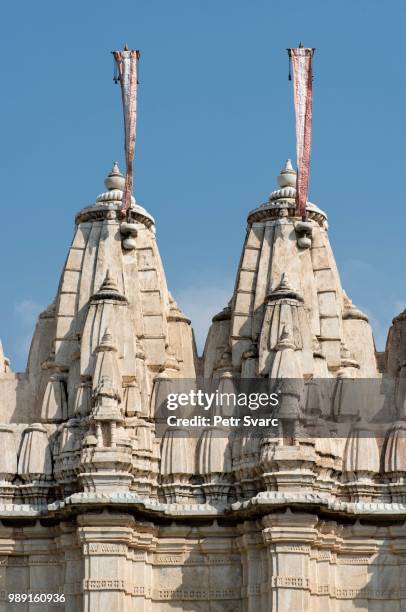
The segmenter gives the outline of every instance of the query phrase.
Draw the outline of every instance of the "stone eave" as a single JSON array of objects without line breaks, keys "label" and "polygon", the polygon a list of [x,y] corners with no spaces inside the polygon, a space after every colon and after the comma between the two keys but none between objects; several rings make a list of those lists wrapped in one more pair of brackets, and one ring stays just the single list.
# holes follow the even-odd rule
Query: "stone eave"
[{"label": "stone eave", "polygon": [[351,502],[331,500],[324,494],[288,492],[262,492],[249,500],[230,504],[225,507],[217,507],[207,504],[188,504],[164,503],[139,497],[137,494],[129,492],[118,492],[110,494],[98,493],[76,493],[63,500],[40,506],[24,504],[0,504],[0,519],[13,519],[20,520],[38,518],[65,520],[69,516],[101,508],[119,509],[126,512],[138,512],[145,518],[155,519],[168,518],[187,520],[202,519],[244,520],[248,518],[259,517],[287,507],[296,507],[304,511],[328,514],[332,519],[343,518],[360,518],[381,521],[406,519],[406,503],[396,502],[391,503],[371,502]]},{"label": "stone eave", "polygon": [[[286,216],[297,219],[295,212],[295,201],[289,198],[264,203],[249,212],[247,219],[248,224],[251,225],[255,222],[260,222],[269,219],[277,219],[282,216]],[[309,201],[306,208],[308,220],[313,220],[321,226],[325,226],[327,219],[327,214]]]}]

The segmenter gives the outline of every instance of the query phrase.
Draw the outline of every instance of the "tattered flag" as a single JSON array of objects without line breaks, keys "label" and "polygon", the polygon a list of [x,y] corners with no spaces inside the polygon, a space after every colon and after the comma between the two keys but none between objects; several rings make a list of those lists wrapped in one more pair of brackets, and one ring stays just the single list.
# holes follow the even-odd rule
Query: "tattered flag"
[{"label": "tattered flag", "polygon": [[296,215],[304,217],[306,214],[306,206],[308,191],[312,129],[312,61],[314,49],[300,47],[288,49],[289,56],[292,62],[293,74],[294,102],[296,121],[297,174],[296,205]]},{"label": "tattered flag", "polygon": [[120,82],[121,88],[124,118],[125,138],[125,149],[126,171],[125,185],[122,202],[122,207],[125,212],[130,208],[131,202],[133,182],[133,163],[135,147],[136,125],[137,97],[137,64],[140,54],[138,50],[125,50],[121,51],[114,51],[113,53],[117,68],[117,72],[115,80]]}]

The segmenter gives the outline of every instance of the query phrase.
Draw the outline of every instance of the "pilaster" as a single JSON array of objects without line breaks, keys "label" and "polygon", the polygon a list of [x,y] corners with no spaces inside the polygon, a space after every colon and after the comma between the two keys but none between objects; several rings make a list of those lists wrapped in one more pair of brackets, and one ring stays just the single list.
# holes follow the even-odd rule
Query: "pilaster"
[{"label": "pilaster", "polygon": [[132,532],[135,522],[133,517],[128,514],[115,514],[105,511],[100,514],[82,514],[77,517],[78,529],[78,536],[81,543],[84,558],[83,597],[83,612],[92,612],[99,610],[119,612],[128,612],[131,608],[131,584],[126,581],[128,557],[128,549],[132,536]]},{"label": "pilaster", "polygon": [[315,540],[317,532],[315,528],[317,521],[317,515],[301,513],[295,513],[288,509],[283,513],[272,514],[265,516],[262,520],[263,528],[262,533],[263,539],[267,547],[268,561],[269,609],[275,612],[290,612],[295,609],[304,612],[311,612],[310,597],[310,555],[311,545]]}]

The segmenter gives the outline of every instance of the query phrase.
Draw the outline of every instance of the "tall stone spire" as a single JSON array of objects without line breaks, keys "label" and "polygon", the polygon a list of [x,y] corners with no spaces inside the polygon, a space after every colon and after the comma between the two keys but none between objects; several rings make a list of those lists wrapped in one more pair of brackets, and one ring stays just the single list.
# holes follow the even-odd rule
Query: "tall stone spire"
[{"label": "tall stone spire", "polygon": [[[307,221],[298,221],[295,215],[296,177],[291,163],[288,159],[278,178],[279,188],[270,194],[268,201],[251,211],[248,216],[248,227],[231,306],[230,324],[227,328],[234,369],[240,369],[247,353],[253,344],[259,347],[258,356],[259,372],[263,371],[269,361],[267,354],[278,340],[278,329],[287,319],[292,326],[292,332],[305,377],[313,376],[315,372],[320,371],[319,356],[324,355],[330,376],[334,376],[341,366],[341,347],[343,343],[355,350],[362,346],[362,368],[359,375],[377,376],[375,353],[371,330],[365,316],[348,307],[348,300],[344,295],[328,236],[326,214],[313,203],[307,201]],[[205,350],[205,360],[211,364],[212,357],[219,349],[220,340],[218,334],[209,334]],[[316,338],[318,347],[316,356],[314,351]]]}]

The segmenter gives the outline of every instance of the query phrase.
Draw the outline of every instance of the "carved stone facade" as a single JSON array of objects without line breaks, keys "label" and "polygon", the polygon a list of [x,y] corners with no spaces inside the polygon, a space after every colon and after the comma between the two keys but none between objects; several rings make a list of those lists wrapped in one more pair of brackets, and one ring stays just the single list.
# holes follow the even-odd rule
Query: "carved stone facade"
[{"label": "carved stone facade", "polygon": [[[376,610],[390,612],[406,609],[406,418],[405,409],[406,345],[406,313],[394,318],[385,353],[377,355],[368,319],[344,293],[328,238],[326,213],[310,202],[306,222],[294,217],[295,173],[289,161],[279,176],[279,189],[248,215],[248,226],[234,291],[229,304],[213,318],[202,358],[197,357],[191,325],[168,291],[156,242],[154,218],[133,200],[130,218],[124,221],[120,210],[124,179],[116,164],[106,180],[106,191],[76,216],[76,228],[54,302],[39,316],[25,374],[13,373],[0,345],[0,578],[0,610],[32,610],[33,603],[9,603],[9,594],[64,593],[64,603],[42,602],[41,610],[148,612],[168,611],[259,612]],[[169,429],[161,438],[156,435],[154,416],[172,382],[198,377],[216,381],[223,390],[230,390],[235,379],[285,380],[280,408],[281,427],[276,436],[228,435],[218,438],[206,427],[199,438]],[[349,398],[349,382],[366,379],[385,386],[386,418],[366,421]],[[349,425],[346,437],[324,435],[321,415],[328,404],[328,423]],[[330,381],[331,396],[323,397],[318,381]],[[313,428],[313,436],[301,436],[303,422]]]}]

